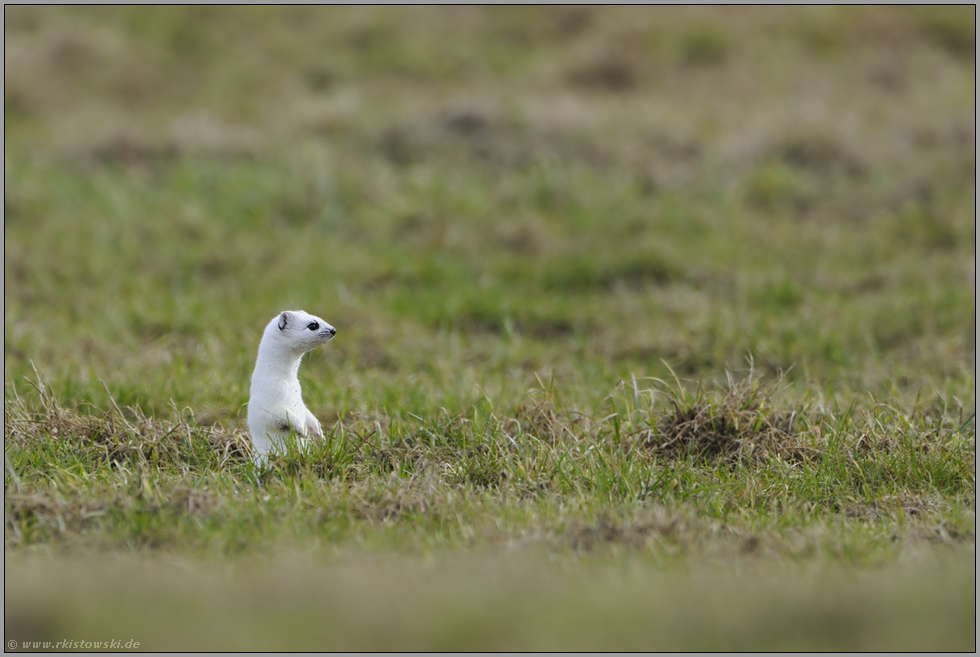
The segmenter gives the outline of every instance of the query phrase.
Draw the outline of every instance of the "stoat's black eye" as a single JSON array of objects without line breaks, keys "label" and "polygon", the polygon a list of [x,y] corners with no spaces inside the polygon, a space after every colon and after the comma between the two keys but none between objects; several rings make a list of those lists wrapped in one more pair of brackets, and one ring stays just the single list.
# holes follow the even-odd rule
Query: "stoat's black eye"
[{"label": "stoat's black eye", "polygon": [[311,322],[308,326],[307,328],[312,331],[318,330],[319,326],[320,325],[316,322]]}]

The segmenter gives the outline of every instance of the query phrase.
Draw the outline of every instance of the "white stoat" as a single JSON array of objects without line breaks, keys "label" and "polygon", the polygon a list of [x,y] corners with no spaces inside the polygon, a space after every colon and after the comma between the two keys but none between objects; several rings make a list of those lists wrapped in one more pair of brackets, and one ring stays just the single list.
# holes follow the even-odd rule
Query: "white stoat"
[{"label": "white stoat", "polygon": [[298,371],[303,355],[335,337],[336,329],[320,318],[300,310],[283,312],[269,322],[260,341],[255,368],[252,376],[248,412],[248,424],[253,444],[255,463],[263,464],[271,451],[283,449],[287,438],[294,435],[301,448],[312,437],[322,438],[323,434],[319,421],[305,406],[298,377]]}]

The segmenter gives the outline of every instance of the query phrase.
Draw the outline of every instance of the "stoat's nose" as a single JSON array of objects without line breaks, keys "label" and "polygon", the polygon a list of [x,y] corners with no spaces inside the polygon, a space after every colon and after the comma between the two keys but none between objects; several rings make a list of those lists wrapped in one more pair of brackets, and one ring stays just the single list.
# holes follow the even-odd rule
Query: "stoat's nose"
[{"label": "stoat's nose", "polygon": [[331,337],[335,336],[337,332],[335,328],[332,327],[328,329],[328,333],[329,333]]}]

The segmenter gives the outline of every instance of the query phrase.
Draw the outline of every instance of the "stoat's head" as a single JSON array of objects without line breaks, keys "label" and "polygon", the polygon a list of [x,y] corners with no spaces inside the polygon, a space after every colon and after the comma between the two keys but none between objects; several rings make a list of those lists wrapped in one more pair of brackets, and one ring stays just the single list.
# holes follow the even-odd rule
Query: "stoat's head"
[{"label": "stoat's head", "polygon": [[330,340],[336,335],[336,329],[322,319],[300,310],[294,311],[284,311],[267,326],[264,339],[268,338],[294,351],[303,352],[309,351]]}]

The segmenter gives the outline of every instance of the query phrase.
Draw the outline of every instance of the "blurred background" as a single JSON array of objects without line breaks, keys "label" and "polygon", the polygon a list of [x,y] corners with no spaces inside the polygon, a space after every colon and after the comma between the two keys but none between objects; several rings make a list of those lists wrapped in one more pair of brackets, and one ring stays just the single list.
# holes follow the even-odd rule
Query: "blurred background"
[{"label": "blurred background", "polygon": [[322,316],[339,328],[339,339],[314,356],[321,375],[342,385],[308,382],[318,413],[351,405],[378,409],[417,393],[417,403],[458,405],[483,394],[508,400],[543,375],[566,381],[572,402],[588,405],[630,374],[668,376],[662,358],[682,376],[710,378],[747,365],[826,388],[914,395],[924,384],[958,394],[975,380],[975,7],[348,7],[45,7],[5,6],[4,381],[16,383],[38,366],[66,400],[106,402],[101,378],[118,401],[159,413],[172,399],[233,423],[240,420],[260,330],[277,311],[294,306]]}]

